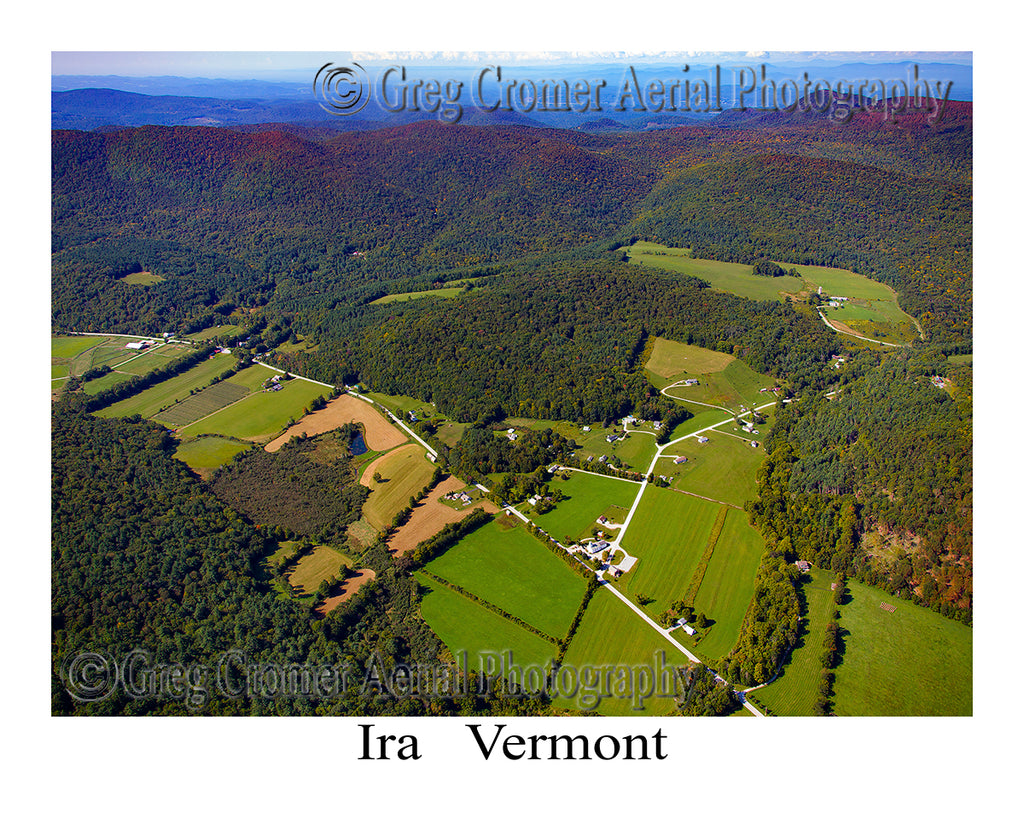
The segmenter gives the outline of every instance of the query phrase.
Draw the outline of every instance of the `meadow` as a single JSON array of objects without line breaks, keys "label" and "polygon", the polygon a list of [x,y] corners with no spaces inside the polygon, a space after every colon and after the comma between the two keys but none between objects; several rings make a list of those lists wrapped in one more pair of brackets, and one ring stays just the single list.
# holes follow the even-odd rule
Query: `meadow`
[{"label": "meadow", "polygon": [[[805,285],[799,276],[764,277],[753,275],[753,265],[748,265],[693,258],[688,248],[673,248],[649,242],[637,242],[628,251],[630,262],[658,268],[698,278],[708,282],[713,289],[732,293],[750,299],[766,301],[784,301],[787,295],[798,293]],[[797,266],[781,264],[787,270]]]},{"label": "meadow", "polygon": [[418,291],[392,294],[386,295],[369,303],[370,306],[385,305],[401,301],[410,301],[430,297],[434,297],[448,299],[455,298],[461,294],[465,289],[461,286],[455,286],[423,291]]},{"label": "meadow", "polygon": [[182,461],[199,474],[207,474],[217,468],[229,462],[240,452],[249,448],[251,444],[218,436],[205,436],[179,444],[174,457]]},{"label": "meadow", "polygon": [[504,652],[511,652],[512,661],[521,666],[549,667],[557,653],[556,647],[550,642],[418,572],[414,576],[426,590],[420,608],[424,620],[450,651],[454,660],[463,668],[462,655],[464,651],[469,669],[487,668],[488,656],[499,656]]},{"label": "meadow", "polygon": [[654,599],[647,608],[648,615],[657,620],[659,614],[684,597],[694,572],[700,560],[721,505],[663,488],[648,486],[623,541],[623,548],[631,555],[639,558],[637,564],[618,581],[618,588],[635,600],[639,594]]},{"label": "meadow", "polygon": [[638,483],[628,482],[605,476],[580,472],[568,472],[569,480],[563,480],[559,477],[552,477],[551,487],[560,489],[567,497],[558,503],[554,509],[542,515],[530,515],[531,519],[542,529],[561,542],[580,539],[590,535],[592,527],[599,527],[597,520],[610,506],[630,508],[640,487]]},{"label": "meadow", "polygon": [[713,621],[713,625],[705,631],[698,645],[700,652],[711,659],[725,656],[734,646],[739,636],[740,628],[754,590],[754,581],[764,547],[764,541],[759,532],[748,524],[745,511],[729,509],[720,535],[694,601],[695,609]]},{"label": "meadow", "polygon": [[831,585],[835,576],[830,572],[814,567],[807,578],[799,587],[799,593],[803,600],[803,631],[798,644],[794,649],[780,676],[766,687],[757,691],[755,697],[775,714],[783,716],[812,716],[821,677],[822,668],[820,658],[827,623],[831,621],[833,609]]},{"label": "meadow", "polygon": [[309,554],[299,559],[289,576],[289,581],[296,590],[303,596],[311,596],[315,595],[321,582],[335,578],[340,578],[342,566],[350,567],[354,564],[351,558],[328,546],[320,544],[316,546]]},{"label": "meadow", "polygon": [[[585,667],[649,667],[653,669],[663,668],[667,665],[686,666],[690,661],[667,640],[656,632],[610,592],[605,589],[598,589],[593,596],[563,660],[563,665],[577,670]],[[616,697],[614,683],[611,687],[612,696],[605,696],[593,710],[597,713],[610,716],[634,716],[669,713],[676,709],[672,696],[654,696],[642,703],[643,707],[636,710],[630,697]],[[583,710],[592,703],[578,696],[556,698],[553,703],[557,707]],[[666,684],[665,691],[671,695],[672,689]],[[612,674],[612,683],[619,678]]]},{"label": "meadow", "polygon": [[[913,603],[892,597],[882,590],[852,580],[847,583],[847,602],[840,606],[840,627],[849,634],[843,637],[845,648],[840,666],[836,669],[834,712],[839,715],[970,715],[972,711],[972,629]],[[895,606],[895,611],[889,612],[880,607],[883,603]]]},{"label": "meadow", "polygon": [[586,585],[584,580],[520,525],[507,528],[495,520],[473,531],[452,548],[428,564],[427,570],[490,602],[554,638],[564,638],[581,602]]},{"label": "meadow", "polygon": [[[740,507],[757,496],[756,473],[764,457],[763,447],[753,448],[749,444],[716,431],[707,433],[708,443],[700,443],[694,438],[687,438],[667,448],[658,462],[656,474],[674,477],[671,487]],[[686,463],[676,465],[673,458],[683,456],[688,459]],[[729,424],[721,428],[732,430]]]}]

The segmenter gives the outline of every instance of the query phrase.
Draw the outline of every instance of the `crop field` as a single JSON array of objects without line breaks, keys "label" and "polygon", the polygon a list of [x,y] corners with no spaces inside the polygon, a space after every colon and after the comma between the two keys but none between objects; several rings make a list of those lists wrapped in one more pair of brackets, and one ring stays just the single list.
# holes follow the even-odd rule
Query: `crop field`
[{"label": "crop field", "polygon": [[438,583],[421,573],[415,573],[416,580],[427,590],[421,602],[421,613],[426,623],[448,648],[456,662],[462,667],[462,655],[464,651],[470,669],[487,668],[488,656],[499,657],[504,652],[511,652],[512,662],[523,667],[533,666],[547,669],[558,651],[552,643],[487,609],[468,598]]},{"label": "crop field", "polygon": [[182,443],[178,446],[174,457],[184,462],[191,468],[200,474],[208,473],[232,460],[236,454],[249,448],[250,444],[217,436],[207,436]]},{"label": "crop field", "polygon": [[[138,394],[96,412],[100,417],[123,417],[138,414],[145,418],[151,418],[161,411],[172,406],[176,400],[187,398],[191,390],[204,388],[214,377],[230,370],[234,364],[234,359],[226,356],[216,356],[200,363],[185,372],[157,384]],[[220,431],[212,429],[203,431],[214,432]]]},{"label": "crop field", "polygon": [[[397,513],[408,506],[409,498],[418,494],[429,481],[436,467],[427,460],[423,449],[414,443],[393,450],[382,456],[367,467],[360,478],[360,482],[372,490],[363,507],[363,517],[379,532],[390,526]],[[384,483],[375,483],[372,476],[379,472]]]},{"label": "crop field", "polygon": [[285,382],[281,391],[256,393],[197,422],[181,428],[178,432],[186,432],[190,437],[205,434],[216,434],[263,443],[270,441],[305,411],[315,397],[329,395],[329,388],[298,379]]},{"label": "crop field", "polygon": [[568,540],[576,540],[589,535],[593,527],[598,527],[597,518],[611,506],[630,508],[640,488],[640,484],[594,474],[579,472],[569,472],[569,480],[563,480],[559,477],[552,477],[551,487],[560,489],[567,498],[561,501],[550,511],[542,515],[530,516],[536,525],[564,544]]},{"label": "crop field", "polygon": [[491,503],[486,501],[474,503],[461,508],[456,508],[441,503],[439,498],[448,493],[462,489],[465,485],[460,479],[448,477],[434,488],[413,510],[409,519],[388,541],[388,549],[398,556],[412,550],[421,543],[439,532],[449,523],[455,522],[467,516],[476,508],[480,507],[493,514],[499,510]]},{"label": "crop field", "polygon": [[390,422],[377,410],[371,405],[350,395],[343,395],[328,402],[326,407],[302,418],[285,432],[266,445],[267,451],[274,452],[293,437],[299,436],[304,432],[310,436],[338,428],[348,423],[360,424],[364,430],[364,439],[368,448],[378,452],[384,452],[407,442],[407,438],[401,430]]},{"label": "crop field", "polygon": [[820,658],[827,623],[832,619],[831,614],[833,610],[831,584],[834,580],[833,573],[814,567],[809,574],[810,580],[800,585],[799,592],[805,602],[804,624],[806,631],[802,633],[801,641],[794,649],[780,676],[772,683],[756,692],[755,697],[776,714],[784,716],[812,716],[822,669]]},{"label": "crop field", "polygon": [[[585,666],[628,667],[648,666],[653,669],[663,668],[667,665],[686,666],[690,661],[667,640],[652,629],[608,590],[599,588],[593,596],[563,661],[563,665],[578,669]],[[593,710],[600,714],[614,716],[636,716],[648,714],[667,714],[675,709],[673,698],[653,696],[643,702],[641,710],[635,710],[632,698],[614,696],[616,690],[613,684],[610,688],[611,696],[605,696]],[[576,698],[558,697],[553,704],[557,707],[581,709],[592,702],[581,701],[578,693]],[[673,693],[667,685],[665,693]],[[665,661],[660,661],[663,652]]]},{"label": "crop field", "polygon": [[[748,444],[738,439],[712,431],[705,436],[709,439],[707,443],[700,443],[694,438],[688,438],[669,447],[664,454],[669,456],[659,458],[656,474],[674,477],[671,487],[737,506],[743,506],[744,502],[755,497],[757,492],[755,481],[756,472],[764,457],[764,448],[753,448]],[[673,460],[681,455],[688,459],[686,463],[676,465]],[[728,424],[722,428],[732,429]]]},{"label": "crop field", "polygon": [[352,597],[363,587],[375,579],[376,573],[371,569],[356,569],[353,575],[349,577],[343,582],[339,593],[328,597],[316,607],[316,611],[321,614],[327,614],[346,600]]},{"label": "crop field", "polygon": [[473,531],[452,548],[427,565],[426,569],[484,599],[555,638],[564,637],[581,602],[586,586],[585,581],[520,525],[506,529],[495,520]]},{"label": "crop field", "polygon": [[706,657],[717,658],[726,655],[733,647],[738,639],[741,625],[754,591],[754,581],[765,543],[759,532],[750,526],[743,511],[729,509],[722,530],[694,601],[695,608],[715,623],[705,633],[697,646]]},{"label": "crop field", "polygon": [[[970,715],[972,711],[972,629],[912,603],[894,598],[881,590],[850,579],[847,584],[849,601],[840,606],[840,627],[849,634],[842,637],[845,648],[841,664],[836,670],[834,711],[840,715]],[[883,603],[895,606],[895,611],[889,612],[880,608]]]},{"label": "crop field", "polygon": [[643,595],[654,599],[647,611],[653,618],[683,597],[702,555],[721,505],[666,489],[648,486],[624,539],[623,546],[628,553],[639,558],[637,564],[618,581],[618,588],[632,598]]},{"label": "crop field", "polygon": [[222,381],[188,397],[170,408],[154,416],[152,420],[173,428],[178,428],[195,422],[249,395],[249,390],[243,386]]},{"label": "crop field", "polygon": [[[754,276],[752,265],[748,265],[692,258],[690,249],[673,248],[649,242],[638,242],[628,250],[630,262],[658,268],[698,278],[708,282],[713,289],[732,293],[750,299],[766,301],[785,301],[785,295],[798,293],[805,285],[801,278],[792,276],[770,277]],[[800,266],[780,263],[785,270]]]}]

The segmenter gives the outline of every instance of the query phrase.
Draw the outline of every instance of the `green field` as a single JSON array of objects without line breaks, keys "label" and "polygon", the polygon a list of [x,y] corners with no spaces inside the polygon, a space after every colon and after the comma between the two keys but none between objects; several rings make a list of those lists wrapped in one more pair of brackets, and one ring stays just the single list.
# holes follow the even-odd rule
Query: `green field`
[{"label": "green field", "polygon": [[427,460],[424,450],[417,445],[406,445],[406,448],[392,456],[388,456],[380,465],[370,465],[375,472],[380,472],[385,482],[371,484],[371,492],[363,507],[363,516],[377,531],[382,531],[390,525],[396,514],[408,506],[410,497],[416,495],[426,486],[436,467]]},{"label": "green field", "polygon": [[139,272],[132,273],[122,277],[119,281],[126,284],[146,286],[151,286],[166,280],[165,277],[146,271]]},{"label": "green field", "polygon": [[[691,258],[691,250],[673,248],[649,242],[637,242],[628,250],[630,262],[692,276],[708,282],[713,289],[732,293],[750,299],[766,301],[784,301],[787,294],[795,294],[805,286],[800,277],[786,276],[773,278],[753,275],[753,265],[748,265]],[[796,265],[781,264],[787,270]]]},{"label": "green field", "polygon": [[704,633],[698,645],[700,652],[707,657],[714,658],[725,656],[733,647],[738,639],[741,625],[753,594],[755,577],[764,547],[764,541],[759,532],[748,524],[745,512],[729,508],[724,525],[694,602],[696,610],[703,613],[715,623]]},{"label": "green field", "polygon": [[196,341],[204,341],[219,337],[232,338],[243,333],[244,328],[238,325],[227,324],[207,328],[196,333],[189,334],[186,338]]},{"label": "green field", "polygon": [[[662,651],[668,664],[686,666],[689,660],[667,640],[655,631],[609,591],[599,588],[593,596],[563,661],[563,665],[579,670],[586,666],[647,667],[658,668]],[[633,701],[627,697],[616,697],[614,685],[611,689],[612,696],[603,698],[594,710],[602,715],[635,716],[649,714],[665,714],[675,710],[674,700],[669,696],[653,696],[645,701],[641,710],[635,710]],[[580,709],[590,703],[580,701],[578,693],[575,699],[561,697],[554,700],[555,707]],[[666,693],[672,694],[671,689],[666,686]]]},{"label": "green field", "polygon": [[439,288],[427,291],[417,291],[386,295],[369,303],[370,306],[383,305],[389,304],[400,301],[409,301],[429,297],[435,297],[448,299],[458,297],[465,289],[461,286]]},{"label": "green field", "polygon": [[[894,598],[883,591],[852,580],[848,582],[848,601],[840,607],[840,627],[850,634],[843,637],[845,648],[841,664],[836,670],[834,712],[839,715],[970,715],[972,711],[972,629],[910,602]],[[894,605],[897,609],[890,614],[879,607],[882,602]]]},{"label": "green field", "polygon": [[89,349],[98,345],[102,342],[109,340],[105,337],[85,336],[53,336],[51,340],[51,357],[72,359]]},{"label": "green field", "polygon": [[82,388],[85,393],[89,395],[94,395],[112,387],[118,383],[131,379],[133,376],[127,373],[113,371],[101,377],[84,383]]},{"label": "green field", "polygon": [[804,601],[803,625],[806,630],[801,637],[801,641],[793,651],[780,676],[766,687],[757,691],[755,697],[775,714],[783,716],[812,716],[822,669],[820,658],[827,623],[832,619],[833,607],[831,585],[834,579],[833,573],[813,567],[807,580],[798,589]]},{"label": "green field", "polygon": [[[282,432],[296,419],[302,416],[307,406],[318,396],[330,395],[330,388],[299,379],[286,381],[281,391],[256,393],[215,413],[196,423],[180,428],[179,432],[193,437],[205,434],[218,434],[230,437],[252,440],[258,443],[266,443]],[[219,356],[209,363],[218,360]]]},{"label": "green field", "polygon": [[[742,507],[745,502],[756,497],[757,491],[755,475],[764,457],[763,447],[753,448],[748,443],[712,430],[705,436],[710,440],[706,443],[698,443],[696,438],[688,438],[673,445],[665,450],[666,457],[659,458],[656,474],[674,477],[672,488]],[[684,456],[688,459],[686,463],[675,465],[673,459],[677,456]],[[732,431],[732,426],[727,424],[720,428]]]},{"label": "green field", "polygon": [[141,375],[163,366],[193,350],[189,345],[174,343],[161,345],[142,352],[132,351],[134,357],[116,366],[117,371],[134,375]]},{"label": "green field", "polygon": [[425,622],[447,647],[456,661],[462,666],[462,653],[466,652],[469,669],[479,669],[487,667],[486,653],[500,657],[503,652],[511,652],[512,662],[523,667],[533,666],[548,669],[558,650],[552,643],[420,573],[416,573],[416,579],[427,591],[421,602],[421,613]]},{"label": "green field", "polygon": [[546,514],[530,516],[535,524],[563,544],[568,540],[577,540],[590,535],[592,527],[598,526],[597,520],[610,506],[631,507],[641,484],[594,474],[578,472],[569,472],[570,478],[564,481],[559,477],[553,477],[550,486],[561,490],[567,497]]},{"label": "green field", "polygon": [[623,541],[623,546],[628,553],[639,558],[637,564],[618,581],[618,588],[633,599],[642,594],[655,600],[647,608],[647,612],[653,619],[683,597],[698,564],[720,509],[720,505],[662,488],[648,486]]},{"label": "green field", "polygon": [[156,422],[175,428],[191,424],[249,395],[249,389],[240,385],[222,381],[186,398],[180,402],[153,417]]},{"label": "green field", "polygon": [[[692,411],[696,409],[693,402],[698,406],[705,405],[720,406],[735,413],[752,405],[764,404],[772,399],[760,389],[776,386],[777,381],[773,378],[755,373],[744,361],[734,360],[723,371],[707,373],[689,372],[682,377],[697,378],[699,384],[691,386],[672,386],[664,393],[669,397],[682,401],[686,407]],[[659,384],[657,378],[649,376],[649,380],[661,389],[665,389],[669,384]]]},{"label": "green field", "polygon": [[496,520],[473,531],[452,548],[426,566],[427,570],[459,586],[519,618],[552,637],[561,638],[565,636],[582,599],[586,585],[585,581],[520,525],[508,529]]},{"label": "green field", "polygon": [[278,373],[260,365],[255,364],[239,371],[225,380],[225,383],[237,384],[245,387],[251,391],[255,392],[263,389],[265,384],[274,376],[279,374]]},{"label": "green field", "polygon": [[[162,410],[173,405],[177,399],[187,398],[191,390],[204,388],[214,377],[230,370],[234,363],[233,357],[216,356],[199,363],[185,372],[159,383],[136,395],[98,411],[96,414],[102,417],[123,417],[138,414],[145,418],[150,418]],[[220,430],[205,430],[209,432],[217,432]]]},{"label": "green field", "polygon": [[218,436],[208,436],[191,440],[180,444],[177,449],[174,456],[196,471],[213,470],[231,461],[236,454],[249,448],[251,444],[235,441]]}]

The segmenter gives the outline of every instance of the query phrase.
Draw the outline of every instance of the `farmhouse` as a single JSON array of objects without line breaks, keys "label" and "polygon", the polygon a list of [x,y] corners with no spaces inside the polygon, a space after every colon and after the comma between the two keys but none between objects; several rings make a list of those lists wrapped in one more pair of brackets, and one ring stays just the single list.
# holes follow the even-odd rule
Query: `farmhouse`
[{"label": "farmhouse", "polygon": [[688,462],[688,458],[685,456],[679,456],[674,459],[674,464],[678,465]]},{"label": "farmhouse", "polygon": [[796,567],[803,573],[809,572],[811,568],[811,564],[808,562],[803,560],[799,560],[795,562]]}]

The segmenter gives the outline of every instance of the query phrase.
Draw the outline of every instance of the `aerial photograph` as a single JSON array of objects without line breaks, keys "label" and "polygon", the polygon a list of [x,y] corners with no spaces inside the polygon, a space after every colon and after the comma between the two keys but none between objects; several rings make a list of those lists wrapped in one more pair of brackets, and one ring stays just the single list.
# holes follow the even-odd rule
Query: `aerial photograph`
[{"label": "aerial photograph", "polygon": [[[973,715],[973,56],[971,52],[318,51],[314,52],[52,52],[50,84],[51,716],[289,716],[497,718],[650,717],[646,741],[527,738],[519,749],[491,727],[467,733],[469,748],[512,758],[655,758],[670,717],[968,717]],[[417,758],[416,738],[356,736],[350,742],[372,758]],[[616,718],[587,724],[615,734]]]}]

